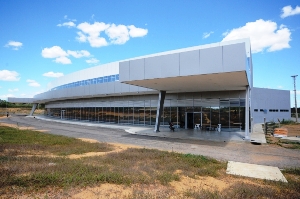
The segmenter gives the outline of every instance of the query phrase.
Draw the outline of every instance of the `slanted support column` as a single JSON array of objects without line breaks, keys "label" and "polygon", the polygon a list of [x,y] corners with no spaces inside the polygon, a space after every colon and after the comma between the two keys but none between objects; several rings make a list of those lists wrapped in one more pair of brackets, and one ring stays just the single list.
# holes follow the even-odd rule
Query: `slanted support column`
[{"label": "slanted support column", "polygon": [[33,116],[33,114],[36,109],[38,105],[38,103],[34,103],[32,107],[32,109],[29,115],[29,116]]},{"label": "slanted support column", "polygon": [[246,92],[245,107],[245,138],[246,140],[250,140],[249,131],[249,105],[250,107],[249,99],[250,95],[249,90],[249,86],[246,87]]},{"label": "slanted support column", "polygon": [[160,123],[162,114],[163,113],[164,103],[166,92],[167,91],[160,91],[159,96],[157,108],[156,121],[155,126],[155,130],[153,131],[158,132],[159,132]]}]

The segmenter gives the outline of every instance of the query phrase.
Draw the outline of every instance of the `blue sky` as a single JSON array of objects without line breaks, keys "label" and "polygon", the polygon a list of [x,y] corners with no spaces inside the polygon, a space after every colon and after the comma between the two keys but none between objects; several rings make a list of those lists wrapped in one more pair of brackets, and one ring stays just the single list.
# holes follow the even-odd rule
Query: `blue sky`
[{"label": "blue sky", "polygon": [[[52,1],[32,0],[25,1],[19,0],[0,0],[0,98],[5,100],[9,97],[32,97],[37,94],[48,90],[47,84],[56,78],[85,68],[133,57],[182,48],[241,38],[250,37],[253,55],[254,73],[254,86],[258,87],[290,90],[294,90],[292,75],[299,75],[296,81],[298,89],[300,86],[300,2],[295,0],[286,1],[274,0],[255,1],[235,0],[220,1],[214,0],[129,0],[112,0],[108,1],[96,0],[81,1],[77,0],[50,0]],[[291,93],[292,107],[295,94]],[[300,88],[297,97],[300,106]]]}]

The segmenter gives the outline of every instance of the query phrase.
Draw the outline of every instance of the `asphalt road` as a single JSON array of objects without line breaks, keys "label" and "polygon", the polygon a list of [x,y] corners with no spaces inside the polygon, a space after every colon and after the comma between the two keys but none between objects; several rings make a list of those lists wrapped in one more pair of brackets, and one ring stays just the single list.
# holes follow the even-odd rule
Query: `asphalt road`
[{"label": "asphalt road", "polygon": [[217,142],[198,140],[192,140],[187,137],[187,139],[177,139],[129,134],[122,129],[116,129],[69,124],[60,123],[53,121],[45,121],[34,118],[21,116],[12,116],[10,117],[1,119],[0,123],[16,124],[25,127],[33,127],[42,130],[48,130],[50,134],[63,135],[78,138],[87,138],[109,143],[118,143],[141,146],[146,148],[150,148],[163,150],[174,151],[182,153],[186,153],[197,154],[211,157],[219,160],[232,161],[272,166],[276,166],[282,168],[300,167],[300,150],[291,149],[287,149],[275,146],[265,145],[256,145],[246,142]]}]

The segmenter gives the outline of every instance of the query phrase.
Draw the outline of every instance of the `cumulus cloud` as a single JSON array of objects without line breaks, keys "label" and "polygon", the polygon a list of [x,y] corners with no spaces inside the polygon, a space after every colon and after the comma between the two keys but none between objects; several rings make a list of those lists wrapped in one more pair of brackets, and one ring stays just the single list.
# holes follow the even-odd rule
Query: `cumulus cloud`
[{"label": "cumulus cloud", "polygon": [[90,24],[86,22],[80,24],[76,27],[82,32],[78,32],[79,37],[75,38],[79,41],[82,42],[90,41],[89,42],[92,47],[100,47],[108,45],[108,44],[105,38],[100,36],[100,33],[106,30],[109,26],[109,25],[102,22],[95,22],[94,24]]},{"label": "cumulus cloud", "polygon": [[62,73],[57,72],[57,73],[50,71],[51,72],[44,73],[43,76],[48,77],[56,77],[54,78],[60,77],[65,75]]},{"label": "cumulus cloud", "polygon": [[64,64],[71,64],[72,63],[70,59],[67,57],[57,57],[54,61],[54,62]]},{"label": "cumulus cloud", "polygon": [[91,54],[87,51],[85,50],[77,51],[73,51],[69,50],[67,51],[68,55],[71,55],[76,58],[87,57],[91,56],[89,55]]},{"label": "cumulus cloud", "polygon": [[86,60],[86,63],[91,64],[95,64],[99,63],[99,60],[95,58],[90,58],[92,59]]},{"label": "cumulus cloud", "polygon": [[203,33],[203,34],[202,38],[205,39],[209,37],[211,37],[209,36],[215,32],[211,31],[209,32],[207,32]]},{"label": "cumulus cloud", "polygon": [[111,42],[111,43],[116,44],[122,44],[126,43],[129,39],[129,32],[126,26],[124,25],[118,25],[112,24],[109,28],[105,30],[105,32],[108,36]]},{"label": "cumulus cloud", "polygon": [[71,60],[67,57],[68,55],[69,54],[60,47],[58,46],[54,46],[50,48],[44,48],[42,51],[42,56],[45,58],[55,58],[55,60],[53,60],[57,63],[66,64],[71,64]]},{"label": "cumulus cloud", "polygon": [[[86,22],[78,24],[77,28],[81,31],[77,32],[77,38],[76,36],[77,41],[82,42],[89,42],[92,47],[101,47],[109,45],[109,44],[123,44],[127,42],[130,38],[130,37],[134,38],[135,37],[141,37],[145,36],[148,32],[148,30],[146,29],[138,28],[133,25],[127,26],[120,24],[121,25],[111,24],[107,24],[103,22],[96,22],[92,24]],[[110,42],[110,43],[107,40],[104,36],[107,36]],[[105,35],[101,35],[101,33],[105,34]]]},{"label": "cumulus cloud", "polygon": [[29,86],[36,87],[40,87],[40,84],[34,80],[28,79],[25,81],[27,82]]},{"label": "cumulus cloud", "polygon": [[61,47],[57,46],[54,46],[50,48],[44,48],[42,51],[42,56],[45,58],[49,58],[64,57],[68,55],[66,51],[64,51]]},{"label": "cumulus cloud", "polygon": [[133,25],[129,25],[131,26],[128,26],[129,30],[129,33],[130,37],[134,38],[135,37],[142,37],[146,35],[147,35],[148,31],[147,29],[138,28]]},{"label": "cumulus cloud", "polygon": [[20,79],[19,74],[15,71],[4,70],[0,70],[0,80],[5,81],[19,81]]},{"label": "cumulus cloud", "polygon": [[298,6],[297,6],[293,9],[291,5],[290,5],[283,7],[282,10],[281,18],[284,18],[295,15],[300,14],[300,7]]},{"label": "cumulus cloud", "polygon": [[85,34],[81,32],[77,32],[77,35],[79,35],[75,38],[80,42],[86,42],[88,38]]},{"label": "cumulus cloud", "polygon": [[13,89],[8,89],[9,92],[16,92],[20,90],[17,88]]},{"label": "cumulus cloud", "polygon": [[70,55],[76,58],[87,57],[88,57],[91,55],[88,51],[84,50],[76,51],[68,50],[66,51],[61,48],[62,47],[56,46],[55,46],[48,48],[44,48],[41,53],[44,58],[55,58],[53,61],[57,63],[66,64],[70,64],[72,63],[70,59],[67,57],[70,56]]},{"label": "cumulus cloud", "polygon": [[60,27],[64,26],[69,28],[74,27],[77,25],[73,22],[71,21],[67,22],[60,24],[56,25]]},{"label": "cumulus cloud", "polygon": [[20,48],[24,45],[20,42],[16,41],[8,41],[8,42],[5,46],[5,47],[12,48],[14,50],[19,50],[19,48]]},{"label": "cumulus cloud", "polygon": [[224,39],[221,41],[226,41],[245,38],[250,38],[251,42],[251,48],[254,53],[260,52],[265,50],[265,49],[269,52],[281,50],[285,48],[290,48],[289,42],[291,41],[291,33],[289,29],[283,25],[277,26],[276,22],[270,21],[264,21],[263,19],[259,19],[254,22],[248,22],[245,26],[234,29],[230,31],[225,31],[227,32],[222,34],[225,35]]}]

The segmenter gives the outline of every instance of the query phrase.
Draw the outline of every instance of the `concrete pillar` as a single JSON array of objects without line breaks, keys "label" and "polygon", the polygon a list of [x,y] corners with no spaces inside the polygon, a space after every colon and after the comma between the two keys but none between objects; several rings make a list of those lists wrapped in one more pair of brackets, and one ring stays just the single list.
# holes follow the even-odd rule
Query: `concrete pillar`
[{"label": "concrete pillar", "polygon": [[249,99],[250,94],[249,91],[249,86],[246,87],[246,92],[245,107],[245,138],[246,140],[250,140],[249,131],[249,106],[250,106]]},{"label": "concrete pillar", "polygon": [[157,108],[156,120],[155,127],[154,131],[157,132],[159,132],[160,123],[162,114],[163,113],[164,103],[166,92],[167,91],[160,91],[159,96]]},{"label": "concrete pillar", "polygon": [[29,115],[29,116],[33,116],[33,114],[36,109],[38,105],[38,103],[34,103],[32,107],[32,109]]}]

